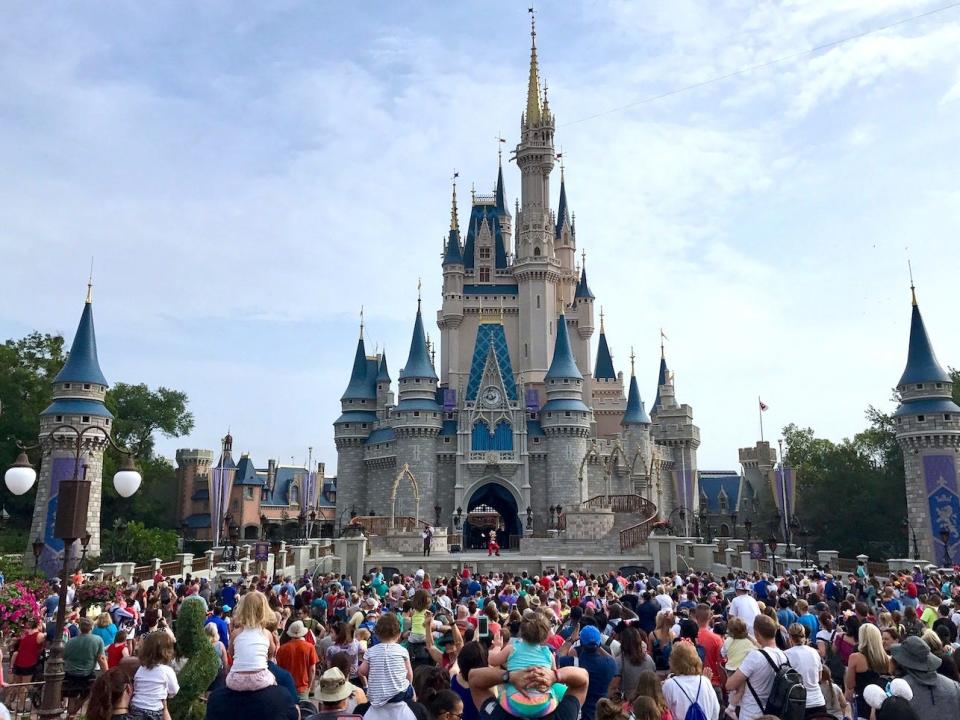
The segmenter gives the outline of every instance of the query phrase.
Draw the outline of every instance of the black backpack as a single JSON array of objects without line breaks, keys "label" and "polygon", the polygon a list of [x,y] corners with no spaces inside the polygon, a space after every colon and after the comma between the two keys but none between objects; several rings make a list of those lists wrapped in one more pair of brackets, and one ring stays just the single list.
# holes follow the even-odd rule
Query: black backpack
[{"label": "black backpack", "polygon": [[842,660],[834,646],[834,641],[836,630],[831,635],[826,650],[824,664],[830,671],[833,682],[842,687],[844,683],[845,667]]},{"label": "black backpack", "polygon": [[803,686],[801,675],[787,662],[777,666],[766,652],[761,649],[760,651],[774,672],[774,677],[770,692],[765,704],[761,700],[748,679],[747,684],[758,706],[762,708],[764,714],[772,715],[783,720],[805,720],[807,690]]}]

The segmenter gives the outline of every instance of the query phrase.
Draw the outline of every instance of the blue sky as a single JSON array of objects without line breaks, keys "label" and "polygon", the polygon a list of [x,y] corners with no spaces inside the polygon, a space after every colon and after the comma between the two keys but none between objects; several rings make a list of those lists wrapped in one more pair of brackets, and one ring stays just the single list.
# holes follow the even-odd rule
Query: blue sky
[{"label": "blue sky", "polygon": [[[495,177],[498,132],[515,144],[525,93],[529,41],[526,2],[423,3],[32,3],[4,8],[0,31],[0,238],[4,267],[1,337],[18,337],[34,329],[72,334],[80,313],[90,256],[95,256],[95,309],[102,367],[110,380],[165,385],[188,392],[197,423],[192,436],[158,443],[170,457],[176,447],[215,447],[229,425],[237,448],[264,465],[268,457],[303,460],[308,446],[333,468],[332,424],[352,361],[360,304],[366,305],[368,344],[385,346],[394,376],[406,357],[420,275],[429,313],[439,305],[441,241],[448,223],[449,177],[456,167],[464,187],[488,191]],[[960,6],[798,58],[622,110],[608,110],[860,33],[949,3],[890,0],[813,0],[789,2],[606,2],[538,3],[538,48],[567,165],[568,192],[617,369],[629,372],[630,345],[636,348],[641,394],[652,401],[663,326],[680,401],[691,404],[702,433],[701,469],[735,469],[738,448],[756,441],[758,394],[771,407],[765,418],[768,435],[791,421],[838,440],[860,430],[868,404],[886,405],[904,364],[909,317],[907,258],[912,257],[920,302],[941,362],[960,365],[956,315],[956,252],[960,227]],[[512,165],[505,178],[511,199],[520,187]]]}]

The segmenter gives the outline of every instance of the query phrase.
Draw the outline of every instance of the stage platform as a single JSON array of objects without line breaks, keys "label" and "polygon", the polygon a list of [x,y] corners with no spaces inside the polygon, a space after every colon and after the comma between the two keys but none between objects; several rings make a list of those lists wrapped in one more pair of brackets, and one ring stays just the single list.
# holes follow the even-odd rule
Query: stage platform
[{"label": "stage platform", "polygon": [[598,574],[623,567],[640,568],[651,572],[653,568],[653,560],[650,555],[630,554],[571,554],[534,556],[515,551],[502,551],[500,556],[488,556],[485,551],[470,551],[462,553],[431,554],[430,558],[419,555],[379,552],[368,555],[364,562],[364,571],[368,572],[374,567],[394,569],[408,575],[421,568],[434,577],[459,573],[466,565],[474,573],[487,574],[507,571],[518,574],[524,571],[531,575],[538,575],[548,571],[579,569]]}]

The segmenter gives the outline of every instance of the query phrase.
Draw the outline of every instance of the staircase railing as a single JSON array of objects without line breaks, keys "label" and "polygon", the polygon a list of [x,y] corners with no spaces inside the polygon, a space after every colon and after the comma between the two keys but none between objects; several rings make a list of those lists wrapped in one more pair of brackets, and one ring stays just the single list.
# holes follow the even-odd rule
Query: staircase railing
[{"label": "staircase railing", "polygon": [[427,526],[426,522],[418,520],[411,516],[397,516],[392,519],[387,515],[377,516],[359,516],[352,519],[351,524],[360,524],[368,535],[384,535],[394,532],[412,532]]},{"label": "staircase railing", "polygon": [[633,513],[638,515],[643,519],[638,523],[623,530],[619,533],[621,552],[631,549],[646,542],[659,515],[657,506],[651,501],[637,494],[621,494],[617,495],[598,495],[581,503],[581,509],[594,509],[607,508],[617,513]]}]

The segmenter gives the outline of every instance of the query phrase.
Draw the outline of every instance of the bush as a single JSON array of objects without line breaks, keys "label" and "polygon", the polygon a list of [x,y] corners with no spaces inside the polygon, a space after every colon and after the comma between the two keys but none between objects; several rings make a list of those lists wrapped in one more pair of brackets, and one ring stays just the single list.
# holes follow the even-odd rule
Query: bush
[{"label": "bush", "polygon": [[123,533],[117,532],[115,528],[104,528],[100,562],[134,562],[141,565],[149,563],[153,559],[172,560],[178,551],[178,536],[175,531],[146,527],[142,522],[130,522]]},{"label": "bush", "polygon": [[194,596],[184,599],[175,622],[175,630],[178,652],[189,659],[178,675],[180,690],[169,702],[169,710],[173,720],[204,720],[206,707],[203,696],[217,677],[220,667],[219,658],[205,634],[203,628],[207,613],[207,606],[203,598]]},{"label": "bush", "polygon": [[24,623],[31,617],[41,621],[43,617],[39,598],[35,595],[33,589],[23,582],[7,582],[0,590],[0,633],[6,636],[17,635],[24,627]]}]

